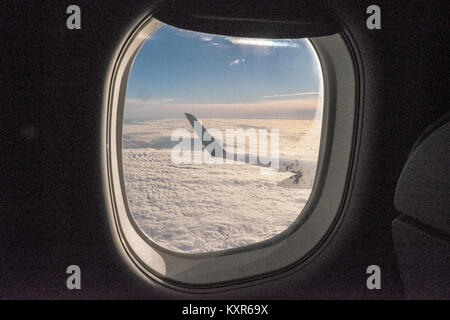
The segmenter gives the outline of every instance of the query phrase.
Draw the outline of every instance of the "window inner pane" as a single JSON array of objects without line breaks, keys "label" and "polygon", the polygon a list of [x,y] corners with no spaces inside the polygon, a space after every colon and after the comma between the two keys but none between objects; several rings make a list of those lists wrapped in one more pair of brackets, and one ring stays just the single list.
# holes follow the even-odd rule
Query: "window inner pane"
[{"label": "window inner pane", "polygon": [[129,207],[138,225],[149,238],[159,245],[173,251],[189,253],[208,252],[239,247],[263,241],[283,232],[298,217],[310,195],[316,169],[322,124],[323,90],[321,70],[317,55],[307,39],[291,39],[279,40],[227,37],[188,31],[165,25],[152,35],[136,56],[128,80],[123,122],[122,155],[124,179]]}]

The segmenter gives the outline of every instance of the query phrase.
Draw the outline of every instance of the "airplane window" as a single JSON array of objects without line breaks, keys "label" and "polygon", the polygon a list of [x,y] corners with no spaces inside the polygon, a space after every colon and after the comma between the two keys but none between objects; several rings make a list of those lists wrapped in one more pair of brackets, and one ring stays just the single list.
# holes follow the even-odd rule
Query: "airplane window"
[{"label": "airplane window", "polygon": [[129,210],[140,228],[155,244],[172,251],[186,253],[210,252],[240,247],[270,239],[286,230],[299,216],[310,196],[315,177],[320,145],[323,108],[323,84],[321,66],[314,48],[308,39],[288,39],[278,40],[229,37],[188,31],[164,25],[144,43],[136,56],[129,74],[124,107],[122,135],[122,157],[123,175]]}]

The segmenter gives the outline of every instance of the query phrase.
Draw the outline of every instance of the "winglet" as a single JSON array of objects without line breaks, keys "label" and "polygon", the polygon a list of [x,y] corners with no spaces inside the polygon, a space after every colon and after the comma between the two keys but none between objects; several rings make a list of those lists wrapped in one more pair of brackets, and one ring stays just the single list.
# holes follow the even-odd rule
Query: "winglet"
[{"label": "winglet", "polygon": [[[206,147],[209,143],[210,142],[214,142],[214,139],[208,134],[206,129],[199,121],[195,116],[189,113],[185,113],[185,115],[196,134],[202,142],[203,146]],[[207,141],[209,137],[210,139],[207,144],[204,140],[205,137]],[[204,135],[206,131],[207,135]],[[194,124],[197,123],[197,125]]]},{"label": "winglet", "polygon": [[192,128],[194,128],[194,124],[197,120],[198,123],[198,119],[196,117],[189,113],[184,113],[190,124],[191,124]]},{"label": "winglet", "polygon": [[[207,130],[199,121],[195,116],[189,113],[185,113],[185,115],[194,130],[196,134],[202,142],[203,147],[207,148],[210,144],[215,143],[214,147],[216,148],[211,151],[207,149],[209,153],[213,156],[216,156],[215,149],[219,148],[222,149],[221,155],[225,156],[225,152],[222,148],[221,146],[217,145],[215,140]],[[197,122],[197,125],[194,124]]]}]

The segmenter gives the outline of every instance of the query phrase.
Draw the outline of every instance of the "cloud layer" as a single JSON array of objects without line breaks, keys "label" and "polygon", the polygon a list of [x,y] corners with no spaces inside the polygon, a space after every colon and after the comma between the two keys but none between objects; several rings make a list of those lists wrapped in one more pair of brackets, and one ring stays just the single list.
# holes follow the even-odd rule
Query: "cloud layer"
[{"label": "cloud layer", "polygon": [[[124,125],[124,148],[122,154],[124,177],[129,206],[138,225],[154,242],[170,250],[189,253],[214,251],[238,247],[266,240],[283,231],[297,218],[309,197],[311,189],[287,188],[280,185],[281,181],[289,177],[291,173],[282,172],[269,175],[262,175],[259,167],[246,164],[196,164],[176,165],[171,160],[171,148],[170,133],[176,128],[188,126],[187,120],[158,120],[139,125]],[[205,126],[222,130],[229,127],[268,128],[280,128],[280,152],[284,157],[309,160],[317,159],[319,140],[315,121],[293,120],[270,120],[224,119],[218,120],[204,119]]]}]

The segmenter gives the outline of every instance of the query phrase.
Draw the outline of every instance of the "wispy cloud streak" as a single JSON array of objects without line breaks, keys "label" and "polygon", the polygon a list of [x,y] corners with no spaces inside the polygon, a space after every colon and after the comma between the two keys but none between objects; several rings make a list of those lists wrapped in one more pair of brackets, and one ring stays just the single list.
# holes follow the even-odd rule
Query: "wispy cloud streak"
[{"label": "wispy cloud streak", "polygon": [[225,39],[233,44],[242,45],[260,46],[271,47],[299,47],[299,43],[292,41],[294,40],[280,40],[262,39],[244,38],[226,37]]},{"label": "wispy cloud streak", "polygon": [[282,94],[272,95],[262,96],[262,98],[273,98],[286,97],[303,96],[318,95],[321,93],[319,92],[302,92],[298,93],[286,94]]}]

